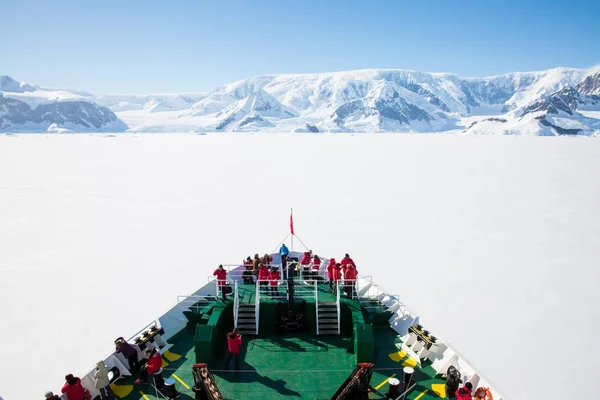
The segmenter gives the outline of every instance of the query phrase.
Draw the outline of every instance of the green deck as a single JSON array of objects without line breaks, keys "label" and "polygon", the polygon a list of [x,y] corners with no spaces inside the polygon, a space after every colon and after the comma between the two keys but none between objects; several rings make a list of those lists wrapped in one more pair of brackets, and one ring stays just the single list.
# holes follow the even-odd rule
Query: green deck
[{"label": "green deck", "polygon": [[[364,325],[363,313],[357,300],[342,299],[342,334],[338,336],[332,335],[317,335],[315,327],[311,325],[308,333],[279,335],[275,332],[273,316],[269,310],[278,302],[261,296],[261,320],[258,336],[244,336],[241,354],[240,371],[224,370],[225,342],[215,346],[214,360],[208,363],[220,389],[226,399],[278,399],[289,397],[312,399],[329,399],[345,380],[356,365],[356,355],[347,351],[351,343],[354,320]],[[378,390],[370,394],[369,398],[382,399],[388,387],[386,380],[394,374],[401,379],[403,366],[411,361],[398,350],[394,343],[399,342],[398,335],[387,325],[385,315],[381,318],[365,314],[366,322],[373,322],[373,337],[375,345],[374,360],[374,370],[370,384]],[[174,375],[190,388],[194,383],[191,365],[196,363],[194,323],[169,340],[173,345],[163,357],[163,375],[166,379]],[[415,368],[416,385],[407,396],[408,400],[425,400],[443,397],[443,380],[435,376],[435,370],[426,364],[421,368]],[[141,385],[133,385],[131,378],[119,380],[113,387],[124,399],[158,399],[152,389]],[[219,320],[222,311],[221,327],[217,331],[229,331],[233,326],[231,315],[232,301],[228,299],[225,303],[219,300],[214,305],[212,312],[202,318],[201,324],[212,324]],[[240,286],[242,301],[254,301],[255,290],[253,286]],[[335,298],[324,284],[319,286],[319,301],[334,302]],[[194,399],[193,391],[177,381],[176,386],[181,395],[179,399]],[[314,302],[307,301],[307,322],[315,324]],[[206,313],[212,307],[208,305],[202,310]]]}]

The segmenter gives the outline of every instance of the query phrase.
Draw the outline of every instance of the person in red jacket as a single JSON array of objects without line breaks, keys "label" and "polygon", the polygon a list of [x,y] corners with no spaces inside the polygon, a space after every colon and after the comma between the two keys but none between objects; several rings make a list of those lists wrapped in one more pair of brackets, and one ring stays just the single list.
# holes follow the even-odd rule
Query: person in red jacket
[{"label": "person in red jacket", "polygon": [[330,290],[333,290],[333,268],[335,267],[336,263],[335,259],[333,258],[332,257],[329,261],[327,268],[327,276],[329,283]]},{"label": "person in red jacket", "polygon": [[270,273],[269,272],[270,288],[270,294],[271,298],[275,297],[279,297],[278,288],[278,282],[280,279],[280,274],[276,268],[272,266]]},{"label": "person in red jacket", "polygon": [[242,336],[238,334],[237,328],[234,328],[233,331],[227,334],[228,348],[228,353],[227,357],[225,361],[225,369],[229,369],[229,364],[233,356],[234,359],[235,370],[240,370],[239,362],[239,358],[240,348],[242,344]]},{"label": "person in red jacket", "polygon": [[302,276],[305,277],[309,274],[310,265],[312,257],[312,250],[308,250],[310,251],[304,253],[300,261],[300,265]]},{"label": "person in red jacket", "polygon": [[353,299],[354,298],[356,278],[358,274],[356,269],[353,264],[348,264],[344,273],[345,290],[348,297]]},{"label": "person in red jacket", "polygon": [[317,256],[319,255],[314,255],[313,259],[312,260],[312,274],[314,279],[317,279],[321,265],[321,259]]},{"label": "person in red jacket", "polygon": [[337,294],[337,288],[338,284],[337,284],[341,279],[342,274],[341,273],[341,263],[337,263],[333,266],[332,270],[333,288],[334,294]]},{"label": "person in red jacket", "polygon": [[259,264],[258,273],[258,279],[260,283],[261,291],[261,293],[265,293],[268,291],[269,277],[270,273],[268,268],[261,263]]},{"label": "person in red jacket", "polygon": [[471,400],[472,398],[472,384],[468,381],[463,387],[458,389],[456,392],[456,399],[459,400]]},{"label": "person in red jacket", "polygon": [[84,400],[85,394],[85,390],[81,384],[80,378],[74,377],[71,373],[65,376],[66,382],[62,388],[60,393],[66,393],[69,400]]},{"label": "person in red jacket", "polygon": [[342,259],[341,264],[343,270],[345,270],[346,269],[348,265],[354,265],[352,266],[356,267],[356,265],[348,253],[346,253],[344,258]]},{"label": "person in red jacket", "polygon": [[228,271],[224,270],[223,265],[219,265],[217,269],[214,271],[213,276],[216,276],[217,284],[219,291],[221,292],[222,300],[226,300],[226,292],[225,288],[226,286],[227,272]]},{"label": "person in red jacket", "polygon": [[146,358],[148,359],[147,363],[143,366],[140,372],[140,378],[135,381],[136,385],[141,383],[145,385],[148,384],[148,377],[151,376],[153,377],[155,386],[161,391],[164,385],[164,380],[162,376],[162,359],[161,355],[156,348],[152,348],[145,351]]}]

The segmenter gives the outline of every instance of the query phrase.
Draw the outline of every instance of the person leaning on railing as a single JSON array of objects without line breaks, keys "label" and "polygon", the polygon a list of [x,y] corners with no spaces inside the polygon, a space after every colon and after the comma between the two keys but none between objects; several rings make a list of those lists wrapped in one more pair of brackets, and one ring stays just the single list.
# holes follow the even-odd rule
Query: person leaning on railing
[{"label": "person leaning on railing", "polygon": [[312,260],[312,277],[315,279],[317,279],[321,265],[321,259],[315,254]]},{"label": "person leaning on railing", "polygon": [[114,341],[116,348],[114,353],[120,353],[127,359],[129,366],[129,370],[132,374],[138,371],[138,354],[137,350],[122,337],[120,337]]},{"label": "person leaning on railing", "polygon": [[216,276],[217,282],[217,284],[221,292],[222,301],[226,299],[226,292],[224,289],[226,285],[227,273],[226,269],[224,271],[223,265],[219,265],[217,269],[214,271],[213,276]]},{"label": "person leaning on railing", "polygon": [[356,269],[353,264],[348,264],[344,272],[345,289],[346,293],[349,298],[354,298],[356,278],[358,274]]},{"label": "person leaning on railing", "polygon": [[278,288],[278,282],[281,278],[280,274],[277,269],[276,267],[272,267],[270,273],[269,272],[270,288],[270,294],[271,298],[275,297],[279,297]]},{"label": "person leaning on railing", "polygon": [[258,273],[258,279],[260,283],[261,291],[261,293],[266,293],[267,290],[268,292],[269,274],[269,270],[266,266],[261,263],[259,264]]}]

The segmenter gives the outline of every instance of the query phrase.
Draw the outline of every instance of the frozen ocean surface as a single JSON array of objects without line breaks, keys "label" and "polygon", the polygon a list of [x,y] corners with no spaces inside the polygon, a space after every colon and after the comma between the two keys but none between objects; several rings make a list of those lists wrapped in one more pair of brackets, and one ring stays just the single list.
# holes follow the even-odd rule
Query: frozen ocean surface
[{"label": "frozen ocean surface", "polygon": [[237,263],[249,254],[271,252],[288,232],[289,208],[294,207],[295,229],[301,240],[319,255],[340,257],[349,251],[362,275],[373,275],[375,280],[400,296],[438,336],[447,339],[512,399],[590,399],[600,388],[596,373],[600,353],[594,341],[600,336],[600,177],[600,142],[597,138],[418,135],[247,134],[83,135],[41,135],[0,136],[0,340],[2,352],[0,395],[6,400],[40,399],[46,390],[60,391],[66,373],[84,374],[111,351],[113,338],[130,335],[175,303],[177,295],[188,294],[203,285],[218,263]]}]

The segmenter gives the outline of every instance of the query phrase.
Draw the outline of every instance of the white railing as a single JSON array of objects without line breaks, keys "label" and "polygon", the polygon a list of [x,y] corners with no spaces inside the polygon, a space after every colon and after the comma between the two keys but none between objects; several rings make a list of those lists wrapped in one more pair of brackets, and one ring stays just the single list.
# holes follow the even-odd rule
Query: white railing
[{"label": "white railing", "polygon": [[256,335],[258,335],[259,331],[259,324],[260,318],[259,320],[260,304],[260,284],[258,280],[256,283],[256,287],[255,308],[255,319],[256,331]]},{"label": "white railing", "polygon": [[204,307],[204,305],[196,305],[199,301],[204,300],[208,303],[214,302],[216,300],[215,296],[209,295],[177,295],[177,304],[180,305],[185,306],[189,309],[194,309],[198,310]]},{"label": "white railing", "polygon": [[235,281],[234,286],[234,328],[238,328],[238,322],[239,304],[238,283],[239,282]]},{"label": "white railing", "polygon": [[380,307],[380,305],[371,306],[363,304],[362,299],[367,299],[375,301],[389,309],[394,307],[394,311],[401,308],[404,313],[409,311],[399,299],[400,295],[393,295],[389,294],[377,284],[373,283],[371,275],[364,277],[357,277],[355,284],[355,290],[362,307],[368,311],[375,310]]},{"label": "white railing", "polygon": [[341,321],[340,298],[340,286],[341,282],[337,280],[336,285],[337,283],[336,298],[337,316],[338,334],[340,334],[341,330]]},{"label": "white railing", "polygon": [[316,318],[316,331],[318,334],[319,330],[319,311],[318,307],[319,303],[318,298],[318,292],[317,281],[314,282],[315,298]]}]

